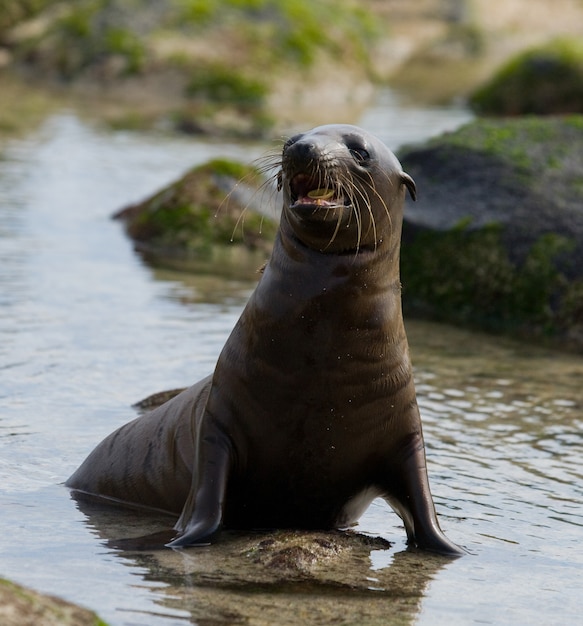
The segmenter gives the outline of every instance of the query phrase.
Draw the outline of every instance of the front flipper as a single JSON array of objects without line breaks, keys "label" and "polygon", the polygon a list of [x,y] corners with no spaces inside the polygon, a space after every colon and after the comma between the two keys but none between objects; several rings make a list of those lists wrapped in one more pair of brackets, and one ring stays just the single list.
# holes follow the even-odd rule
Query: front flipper
[{"label": "front flipper", "polygon": [[222,522],[226,489],[231,462],[231,447],[227,435],[217,426],[210,425],[211,418],[206,412],[203,417],[197,445],[197,457],[191,490],[175,528],[178,534],[167,546],[173,548],[180,548],[192,545],[208,545],[220,530]]},{"label": "front flipper", "polygon": [[398,472],[391,473],[394,478],[386,485],[384,498],[403,520],[406,530],[409,544],[420,549],[429,551],[452,557],[458,557],[464,555],[465,551],[449,540],[444,534],[439,525],[428,481],[423,442],[421,438],[414,437],[407,447],[408,449],[399,465]]}]

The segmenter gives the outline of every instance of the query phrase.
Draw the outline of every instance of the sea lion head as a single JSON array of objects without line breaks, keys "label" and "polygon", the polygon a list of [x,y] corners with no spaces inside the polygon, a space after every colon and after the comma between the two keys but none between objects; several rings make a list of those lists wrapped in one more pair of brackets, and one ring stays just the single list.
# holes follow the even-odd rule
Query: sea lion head
[{"label": "sea lion head", "polygon": [[414,180],[405,173],[396,157],[381,141],[359,127],[348,125],[324,125],[292,137],[284,144],[278,181],[283,193],[282,227],[288,225],[296,239],[308,247],[324,253],[347,253],[376,249],[400,238],[405,188],[415,200],[416,190]]}]

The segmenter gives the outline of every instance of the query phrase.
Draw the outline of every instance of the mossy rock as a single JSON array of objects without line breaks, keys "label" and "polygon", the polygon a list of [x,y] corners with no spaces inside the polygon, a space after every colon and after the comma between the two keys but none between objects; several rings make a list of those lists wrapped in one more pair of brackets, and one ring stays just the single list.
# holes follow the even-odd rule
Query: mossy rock
[{"label": "mossy rock", "polygon": [[[257,251],[265,257],[269,254],[277,226],[275,215],[271,218],[256,212],[255,202],[260,200],[263,194],[271,193],[263,184],[263,180],[256,168],[225,159],[215,159],[188,172],[181,178],[140,203],[125,208],[113,217],[124,221],[127,233],[136,242],[136,248],[155,260],[158,265],[191,267],[193,262],[210,262],[230,256],[235,263],[241,262],[240,251]],[[237,252],[225,255],[225,249]],[[243,187],[248,193],[241,194]]]},{"label": "mossy rock", "polygon": [[243,109],[263,106],[268,90],[267,86],[260,80],[248,78],[239,72],[221,64],[210,64],[200,66],[194,70],[186,89],[188,96],[194,99],[198,99],[237,106]]},{"label": "mossy rock", "polygon": [[[279,77],[305,78],[306,71],[322,62],[344,67],[348,64],[370,79],[372,75],[372,43],[382,32],[382,28],[369,11],[351,0],[166,0],[162,2],[137,3],[132,0],[79,0],[75,2],[58,2],[54,0],[31,0],[22,7],[13,0],[8,0],[6,11],[0,17],[0,43],[9,43],[11,68],[31,80],[84,87],[91,93],[101,86],[107,87],[106,93],[129,108],[139,108],[133,119],[154,120],[173,121],[179,130],[229,134],[240,136],[264,136],[279,112],[269,108],[269,96],[280,86]],[[129,116],[117,115],[118,126]],[[147,116],[143,110],[147,104],[153,109]]]},{"label": "mossy rock", "polygon": [[514,115],[529,114],[546,115],[572,113],[583,113],[583,39],[558,38],[545,45],[523,52],[505,64],[491,80],[475,92],[469,101],[471,105],[478,113],[496,115]]},{"label": "mossy rock", "polygon": [[74,93],[84,101],[83,105],[117,128],[171,127],[177,131],[207,135],[257,139],[269,137],[282,112],[276,101],[283,79],[292,92],[314,91],[308,76],[316,76],[314,84],[322,90],[319,71],[342,72],[348,67],[362,76],[365,83],[373,80],[373,43],[383,35],[383,25],[372,12],[351,0],[165,0],[161,2],[137,3],[133,0],[79,0],[72,2],[50,0],[7,1],[5,13],[0,10],[0,58],[4,50],[10,72],[38,85],[75,88]]},{"label": "mossy rock", "polygon": [[548,339],[583,352],[583,116],[565,118],[530,118],[506,120],[478,120],[456,131],[431,140],[424,146],[404,151],[400,156],[404,169],[417,180],[419,202],[407,206],[403,230],[402,271],[405,310],[412,314],[487,330]]},{"label": "mossy rock", "polygon": [[378,20],[367,8],[349,0],[187,0],[177,3],[175,14],[181,28],[191,28],[194,32],[218,28],[228,35],[249,62],[264,69],[287,63],[305,68],[311,66],[321,53],[327,53],[344,60],[359,59],[366,67],[371,49],[370,45],[382,32]]},{"label": "mossy rock", "polygon": [[0,579],[0,623],[5,626],[108,626],[92,612],[57,598],[41,594],[4,579]]},{"label": "mossy rock", "polygon": [[255,68],[241,67],[223,61],[197,62],[193,68],[187,63],[182,68],[186,82],[183,90],[184,104],[174,111],[171,116],[174,127],[184,132],[198,134],[226,135],[244,138],[266,138],[275,123],[268,111],[268,97],[271,89],[269,74],[257,75]]},{"label": "mossy rock", "polygon": [[10,29],[18,24],[33,18],[51,6],[57,4],[60,0],[29,0],[25,2],[21,0],[3,0],[0,4],[0,41],[2,41],[5,35]]}]

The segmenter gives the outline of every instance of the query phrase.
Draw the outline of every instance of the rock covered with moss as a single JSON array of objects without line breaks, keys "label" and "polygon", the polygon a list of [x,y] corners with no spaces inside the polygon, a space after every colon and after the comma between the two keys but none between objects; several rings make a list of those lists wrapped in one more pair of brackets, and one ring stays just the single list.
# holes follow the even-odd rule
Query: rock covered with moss
[{"label": "rock covered with moss", "polygon": [[507,62],[488,83],[477,90],[471,98],[470,102],[474,109],[480,113],[495,115],[514,115],[529,114],[546,115],[572,113],[583,113],[583,41],[579,38],[558,38],[544,45],[522,52]]},{"label": "rock covered with moss", "polygon": [[108,626],[100,619],[93,612],[51,596],[41,594],[4,579],[0,579],[0,623],[4,626],[31,626],[35,625],[50,626]]},{"label": "rock covered with moss", "polygon": [[276,229],[276,214],[267,215],[268,211],[260,205],[265,198],[270,199],[275,191],[266,186],[261,175],[254,167],[223,159],[216,159],[192,169],[181,178],[145,200],[125,208],[113,216],[124,222],[128,235],[134,240],[137,249],[156,264],[177,267],[190,267],[221,261],[238,264],[247,252],[258,252],[263,259],[269,254]]},{"label": "rock covered with moss", "polygon": [[401,156],[404,169],[414,177],[418,186],[418,202],[407,206],[403,233],[402,274],[405,307],[411,311],[436,319],[531,337],[546,337],[583,351],[583,116],[562,118],[528,118],[508,120],[478,120],[454,132],[432,140],[422,147],[406,150]]}]

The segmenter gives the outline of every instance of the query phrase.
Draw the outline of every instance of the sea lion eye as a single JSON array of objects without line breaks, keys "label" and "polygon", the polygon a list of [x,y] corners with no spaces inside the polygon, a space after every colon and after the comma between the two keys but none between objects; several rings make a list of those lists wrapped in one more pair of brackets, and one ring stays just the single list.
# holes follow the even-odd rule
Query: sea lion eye
[{"label": "sea lion eye", "polygon": [[365,148],[361,147],[349,147],[350,153],[357,163],[364,163],[370,159],[370,154]]}]

